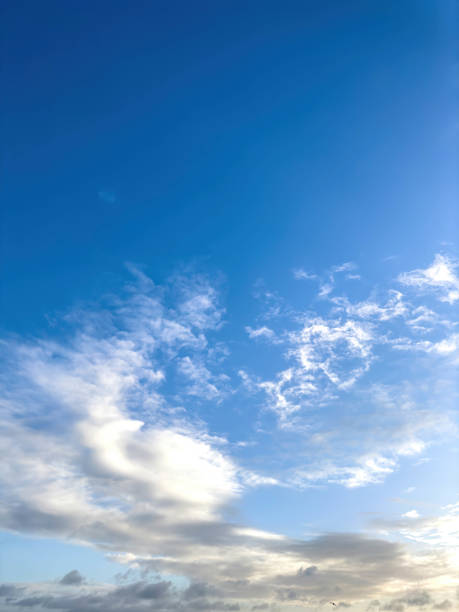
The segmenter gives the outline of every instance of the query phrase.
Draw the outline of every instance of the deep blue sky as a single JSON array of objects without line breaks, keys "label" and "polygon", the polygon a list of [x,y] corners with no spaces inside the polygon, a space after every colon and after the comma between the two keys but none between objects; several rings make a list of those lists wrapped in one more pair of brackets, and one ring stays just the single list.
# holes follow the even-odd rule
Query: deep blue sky
[{"label": "deep blue sky", "polygon": [[311,262],[320,267],[339,261],[402,254],[413,264],[421,246],[435,249],[440,241],[453,240],[457,229],[451,189],[453,180],[454,86],[452,3],[428,1],[346,2],[339,1],[293,2],[22,2],[2,3],[2,218],[3,326],[20,331],[41,324],[45,313],[109,289],[125,261],[141,262],[158,279],[183,262],[202,257],[231,278],[235,296],[266,274],[280,284],[286,268]]}]

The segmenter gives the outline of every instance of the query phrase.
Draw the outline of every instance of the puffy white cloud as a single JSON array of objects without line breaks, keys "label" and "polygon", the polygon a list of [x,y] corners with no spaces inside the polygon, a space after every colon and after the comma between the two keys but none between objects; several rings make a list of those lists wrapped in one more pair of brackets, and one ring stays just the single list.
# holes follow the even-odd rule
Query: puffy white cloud
[{"label": "puffy white cloud", "polygon": [[402,517],[411,518],[419,518],[420,514],[416,511],[418,510],[413,509],[413,510],[408,511],[403,514],[402,513]]},{"label": "puffy white cloud", "polygon": [[155,535],[139,537],[142,522],[159,525],[177,521],[212,521],[219,517],[221,509],[241,492],[241,482],[236,465],[221,452],[221,441],[183,419],[179,420],[160,389],[169,372],[185,373],[184,393],[215,399],[219,392],[205,363],[208,358],[207,340],[201,335],[204,328],[215,328],[221,322],[214,293],[199,280],[193,296],[191,282],[180,287],[178,308],[166,308],[152,284],[141,275],[141,285],[130,289],[130,296],[116,303],[108,318],[104,312],[79,315],[80,328],[63,343],[50,340],[22,343],[13,340],[4,342],[4,370],[1,424],[2,447],[8,456],[0,475],[6,494],[0,507],[0,524],[4,528],[47,535],[60,535],[122,549],[130,540],[155,549]]}]

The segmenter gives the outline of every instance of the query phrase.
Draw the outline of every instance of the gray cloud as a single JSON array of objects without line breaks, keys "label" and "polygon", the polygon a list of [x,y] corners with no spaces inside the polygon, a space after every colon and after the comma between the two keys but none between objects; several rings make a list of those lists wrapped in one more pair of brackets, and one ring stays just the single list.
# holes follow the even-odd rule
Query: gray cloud
[{"label": "gray cloud", "polygon": [[1,584],[0,587],[0,597],[7,598],[15,597],[19,597],[22,592],[24,591],[24,587],[17,587],[16,585],[12,584]]},{"label": "gray cloud", "polygon": [[86,612],[108,612],[112,610],[132,612],[143,612],[154,609],[163,612],[185,612],[190,609],[199,611],[210,610],[226,612],[236,612],[241,609],[238,603],[204,598],[194,599],[190,602],[181,592],[176,591],[169,581],[161,581],[154,583],[140,581],[126,586],[105,591],[97,587],[92,587],[92,591],[83,594],[63,596],[50,590],[47,594],[33,593],[33,588],[27,597],[22,596],[24,589],[19,589],[13,586],[0,590],[0,597],[5,597],[5,605],[7,610],[28,609],[35,608],[65,612],[71,611]]},{"label": "gray cloud", "polygon": [[59,584],[65,585],[69,585],[73,586],[76,585],[80,585],[84,582],[84,578],[83,577],[78,570],[73,570],[69,572],[59,581]]},{"label": "gray cloud", "polygon": [[193,583],[184,591],[184,598],[187,600],[193,600],[198,598],[202,598],[210,596],[214,596],[218,594],[218,591],[213,587],[205,583]]},{"label": "gray cloud", "polygon": [[117,588],[113,594],[113,598],[118,599],[122,601],[135,599],[154,600],[167,598],[170,594],[171,590],[171,581],[161,581],[156,583],[152,583],[138,582],[130,585]]},{"label": "gray cloud", "polygon": [[317,566],[310,566],[306,568],[301,567],[296,574],[301,577],[306,577],[314,575],[317,571]]},{"label": "gray cloud", "polygon": [[453,605],[451,601],[447,599],[446,599],[441,602],[435,603],[433,606],[434,609],[442,610],[446,610],[450,609]]},{"label": "gray cloud", "polygon": [[431,595],[425,590],[414,590],[401,597],[392,600],[384,605],[381,609],[396,612],[400,612],[404,610],[405,606],[414,607],[423,607],[432,603]]}]

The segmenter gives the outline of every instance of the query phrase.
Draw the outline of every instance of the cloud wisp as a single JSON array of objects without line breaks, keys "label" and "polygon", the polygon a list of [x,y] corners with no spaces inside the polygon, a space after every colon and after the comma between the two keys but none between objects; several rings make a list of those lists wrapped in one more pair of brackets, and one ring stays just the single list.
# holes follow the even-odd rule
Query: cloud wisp
[{"label": "cloud wisp", "polygon": [[451,258],[441,254],[437,254],[432,264],[424,269],[417,269],[407,273],[403,273],[399,275],[399,280],[402,284],[419,290],[432,292],[441,300],[451,304],[459,300],[459,277],[457,272],[459,267],[458,262]]}]

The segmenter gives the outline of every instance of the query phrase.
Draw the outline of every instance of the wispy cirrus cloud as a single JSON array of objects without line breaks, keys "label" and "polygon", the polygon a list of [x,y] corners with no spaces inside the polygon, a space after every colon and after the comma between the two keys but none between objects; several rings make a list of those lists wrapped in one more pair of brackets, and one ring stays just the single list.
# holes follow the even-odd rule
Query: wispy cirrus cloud
[{"label": "wispy cirrus cloud", "polygon": [[257,328],[253,328],[248,325],[245,329],[250,339],[261,338],[271,340],[275,339],[275,334],[272,329],[266,326],[262,326]]},{"label": "wispy cirrus cloud", "polygon": [[314,274],[307,271],[302,268],[297,268],[293,270],[293,277],[297,280],[313,280],[317,278],[318,277]]},{"label": "wispy cirrus cloud", "polygon": [[[281,429],[297,432],[307,444],[320,442],[315,462],[308,461],[305,469],[298,462],[294,478],[295,483],[330,482],[352,488],[380,482],[397,469],[404,458],[421,454],[431,445],[433,431],[445,433],[456,431],[453,406],[457,394],[454,388],[452,370],[457,360],[458,343],[453,313],[436,312],[422,303],[422,297],[403,295],[397,283],[383,291],[374,289],[367,299],[353,300],[345,294],[340,295],[333,274],[355,268],[352,264],[346,264],[332,269],[334,294],[318,304],[320,312],[285,309],[289,316],[271,320],[271,328],[287,365],[268,380],[247,371],[243,371],[243,382],[250,393],[261,393],[261,407],[276,413]],[[351,420],[348,407],[344,420],[340,413],[333,412],[333,406],[359,405],[359,417]],[[390,384],[385,384],[380,365],[390,363],[400,372],[399,376],[390,375]],[[413,369],[412,354],[424,353],[426,361],[418,362],[417,373]],[[437,382],[449,380],[448,392]],[[351,430],[361,435],[358,444],[351,434]],[[435,401],[441,401],[444,410],[435,409]],[[325,409],[328,415],[325,423],[319,416]],[[362,409],[365,414],[366,430],[362,429]],[[378,370],[377,385],[372,374],[373,368]],[[416,377],[422,378],[422,383],[416,390]],[[335,419],[336,428],[330,424]]]},{"label": "wispy cirrus cloud", "polygon": [[457,261],[445,255],[437,254],[434,259],[433,263],[425,269],[418,269],[400,274],[398,279],[401,284],[423,291],[431,291],[435,293],[441,301],[444,301],[452,304],[459,299],[459,277],[457,273],[459,265]]}]

